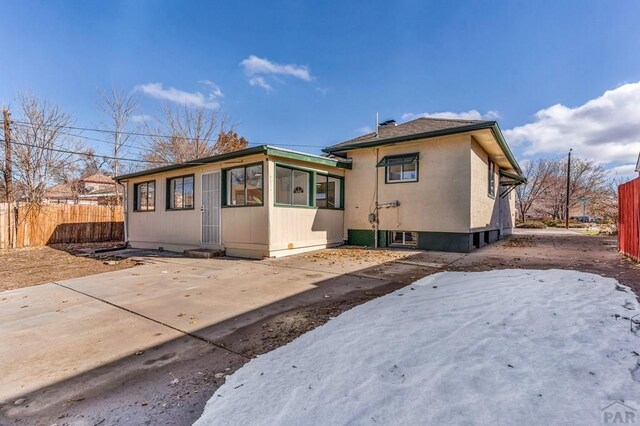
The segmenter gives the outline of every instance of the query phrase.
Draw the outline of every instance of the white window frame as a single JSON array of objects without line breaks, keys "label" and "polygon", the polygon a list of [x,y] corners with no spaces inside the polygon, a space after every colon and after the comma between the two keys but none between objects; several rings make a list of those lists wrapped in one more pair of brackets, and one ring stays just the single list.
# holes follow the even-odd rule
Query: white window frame
[{"label": "white window frame", "polygon": [[[418,232],[412,231],[389,231],[388,238],[388,246],[393,247],[417,247],[418,243]],[[393,242],[393,233],[402,233],[403,239],[402,243]],[[406,238],[407,234],[415,234],[415,239],[413,239],[413,242],[408,243]]]}]

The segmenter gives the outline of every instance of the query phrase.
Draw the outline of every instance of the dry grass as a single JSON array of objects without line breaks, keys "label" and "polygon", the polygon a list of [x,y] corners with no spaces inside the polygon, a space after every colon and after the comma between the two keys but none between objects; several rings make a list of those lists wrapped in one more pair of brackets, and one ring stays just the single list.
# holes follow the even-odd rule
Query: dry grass
[{"label": "dry grass", "polygon": [[[106,272],[128,268],[136,264],[133,260],[127,259],[112,265],[106,264],[101,260],[75,256],[65,251],[55,249],[51,247],[40,247],[38,248],[30,248],[7,250],[0,251],[0,291],[25,287],[44,283]],[[102,242],[101,248],[105,246]]]},{"label": "dry grass", "polygon": [[345,246],[338,248],[325,250],[312,254],[304,256],[306,258],[323,260],[336,261],[342,260],[351,262],[354,261],[378,263],[396,260],[405,258],[415,254],[416,252],[407,250],[379,249],[371,249],[366,247],[350,246]]}]

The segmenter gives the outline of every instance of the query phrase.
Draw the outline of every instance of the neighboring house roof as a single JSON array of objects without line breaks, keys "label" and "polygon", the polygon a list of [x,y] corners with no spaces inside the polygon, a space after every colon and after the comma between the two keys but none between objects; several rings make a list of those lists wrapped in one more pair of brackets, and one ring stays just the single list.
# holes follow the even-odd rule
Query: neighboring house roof
[{"label": "neighboring house roof", "polygon": [[418,140],[467,132],[489,129],[515,171],[522,177],[523,174],[515,158],[509,148],[496,121],[429,118],[422,117],[402,124],[379,126],[378,135],[374,132],[330,146],[322,150],[326,153],[342,153],[349,150]]},{"label": "neighboring house roof", "polygon": [[304,153],[266,145],[258,146],[190,161],[182,163],[165,166],[128,174],[117,176],[113,178],[118,182],[126,179],[170,171],[185,168],[196,167],[201,165],[223,161],[258,154],[270,155],[336,167],[351,169],[351,163],[343,158],[334,158],[330,157]]},{"label": "neighboring house roof", "polygon": [[79,179],[83,182],[98,183],[100,184],[115,185],[115,183],[112,177],[103,173],[98,172],[88,176],[81,179]]},{"label": "neighboring house roof", "polygon": [[64,184],[59,184],[52,187],[46,190],[44,196],[47,198],[72,198],[74,195],[70,183],[62,183]]}]

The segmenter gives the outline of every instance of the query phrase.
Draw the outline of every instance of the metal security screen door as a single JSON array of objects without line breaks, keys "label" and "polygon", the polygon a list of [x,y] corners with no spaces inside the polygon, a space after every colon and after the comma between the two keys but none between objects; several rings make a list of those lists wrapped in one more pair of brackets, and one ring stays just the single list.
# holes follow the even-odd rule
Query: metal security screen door
[{"label": "metal security screen door", "polygon": [[220,189],[221,185],[220,178],[220,172],[202,174],[202,205],[201,209],[202,213],[202,232],[201,243],[206,244],[220,244],[220,239],[221,231],[220,220],[221,213],[220,209],[221,199]]}]

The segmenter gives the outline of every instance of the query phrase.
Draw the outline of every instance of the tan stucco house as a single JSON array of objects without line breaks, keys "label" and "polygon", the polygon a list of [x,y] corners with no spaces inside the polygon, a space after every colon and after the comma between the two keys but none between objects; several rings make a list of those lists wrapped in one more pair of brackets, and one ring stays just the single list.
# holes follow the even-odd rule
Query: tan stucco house
[{"label": "tan stucco house", "polygon": [[401,247],[466,252],[510,234],[515,220],[513,187],[525,181],[518,165],[507,145],[496,122],[421,118],[402,124],[384,122],[375,132],[325,148],[324,155],[308,154],[265,145],[183,163],[116,177],[126,187],[125,218],[126,239],[135,248],[160,248],[177,251],[199,248],[225,250],[228,255],[255,258],[280,256],[339,245],[344,243],[383,247]]}]

